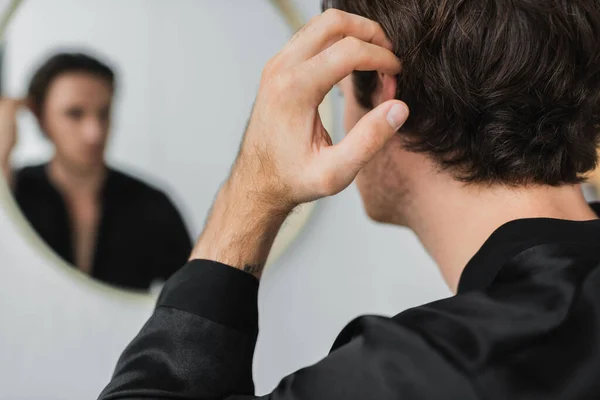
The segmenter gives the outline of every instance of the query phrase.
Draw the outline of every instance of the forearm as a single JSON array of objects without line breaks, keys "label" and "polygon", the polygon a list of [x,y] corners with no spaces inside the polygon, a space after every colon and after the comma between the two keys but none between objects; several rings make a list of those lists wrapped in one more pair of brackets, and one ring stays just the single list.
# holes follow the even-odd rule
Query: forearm
[{"label": "forearm", "polygon": [[233,178],[224,184],[219,193],[209,217],[205,228],[192,253],[192,259],[205,259],[219,262],[247,272],[260,278],[273,243],[282,224],[289,213],[290,209],[270,201],[267,201],[251,191],[243,188],[248,186],[237,182]]},{"label": "forearm", "polygon": [[11,162],[11,157],[17,141],[17,114],[20,109],[27,106],[27,101],[23,99],[0,98],[0,168],[2,168],[2,172],[9,186],[12,186],[13,176],[13,172]]}]

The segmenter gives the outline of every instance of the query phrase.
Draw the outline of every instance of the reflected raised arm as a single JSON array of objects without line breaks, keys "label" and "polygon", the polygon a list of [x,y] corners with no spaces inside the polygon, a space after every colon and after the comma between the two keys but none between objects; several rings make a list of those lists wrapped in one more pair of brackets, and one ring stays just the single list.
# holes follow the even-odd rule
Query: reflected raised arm
[{"label": "reflected raised arm", "polygon": [[0,100],[0,160],[2,171],[7,182],[10,186],[12,184],[13,174],[12,167],[10,161],[11,155],[17,141],[17,116],[18,112],[21,108],[26,107],[26,100],[22,99],[2,98]]}]

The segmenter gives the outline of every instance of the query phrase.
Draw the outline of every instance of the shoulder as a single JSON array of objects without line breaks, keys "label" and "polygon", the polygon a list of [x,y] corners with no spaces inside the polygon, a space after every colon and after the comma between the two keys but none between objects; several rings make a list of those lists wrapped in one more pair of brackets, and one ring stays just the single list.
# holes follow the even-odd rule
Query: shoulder
[{"label": "shoulder", "polygon": [[[478,398],[468,377],[464,374],[464,370],[458,366],[423,335],[400,320],[374,316],[365,316],[352,321],[338,337],[328,358],[318,364],[318,368],[339,374],[339,380],[353,387],[357,369],[360,368],[361,385],[351,390],[367,390],[361,395],[352,398],[370,398],[368,391],[382,399],[405,397],[433,398],[472,399]],[[435,380],[435,385],[430,384]],[[388,383],[382,386],[382,382]]]},{"label": "shoulder", "polygon": [[183,242],[187,245],[191,243],[185,222],[179,209],[165,192],[147,181],[123,172],[111,169],[110,175],[105,191],[110,203],[122,210],[128,216],[129,220],[138,220],[144,226],[152,227],[154,233],[158,232],[161,238],[168,236],[170,241],[177,241],[183,237]]},{"label": "shoulder", "polygon": [[16,182],[46,182],[48,181],[45,169],[47,164],[40,164],[38,165],[28,166],[15,170],[15,178]]},{"label": "shoulder", "polygon": [[14,190],[15,196],[19,197],[19,195],[33,191],[38,195],[45,189],[51,190],[51,186],[46,171],[46,164],[39,164],[41,165],[26,166],[15,171],[14,180]]},{"label": "shoulder", "polygon": [[156,216],[161,215],[170,215],[174,213],[179,213],[176,207],[170,197],[163,190],[146,180],[115,169],[111,169],[109,178],[106,189],[112,198],[117,198],[121,204],[126,204],[135,203],[137,208],[146,212],[156,213]]},{"label": "shoulder", "polygon": [[159,202],[170,202],[167,195],[162,190],[145,180],[115,169],[111,169],[108,184],[111,189],[116,189],[121,192],[130,196],[138,196],[142,197],[146,200],[153,200]]}]

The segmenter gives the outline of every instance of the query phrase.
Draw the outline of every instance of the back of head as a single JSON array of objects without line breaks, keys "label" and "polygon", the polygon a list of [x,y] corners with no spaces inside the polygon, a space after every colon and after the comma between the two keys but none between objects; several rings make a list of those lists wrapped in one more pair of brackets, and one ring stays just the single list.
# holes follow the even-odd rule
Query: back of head
[{"label": "back of head", "polygon": [[[449,170],[458,179],[475,183],[520,185],[529,184],[559,185],[579,182],[584,174],[596,167],[596,151],[600,130],[600,1],[591,0],[323,0],[323,8],[335,8],[367,17],[380,23],[393,43],[395,51],[403,63],[403,70],[398,77],[397,98],[406,102],[411,109],[411,116],[401,131],[408,149],[430,155],[440,166]],[[373,106],[371,98],[377,84],[377,74],[370,72],[355,72],[354,82],[357,99],[366,109]]]},{"label": "back of head", "polygon": [[83,73],[95,76],[105,80],[114,90],[115,84],[115,73],[109,66],[95,58],[82,53],[60,53],[51,57],[38,68],[34,74],[29,85],[28,92],[28,99],[33,112],[40,118],[44,103],[51,85],[57,77],[71,73]]}]

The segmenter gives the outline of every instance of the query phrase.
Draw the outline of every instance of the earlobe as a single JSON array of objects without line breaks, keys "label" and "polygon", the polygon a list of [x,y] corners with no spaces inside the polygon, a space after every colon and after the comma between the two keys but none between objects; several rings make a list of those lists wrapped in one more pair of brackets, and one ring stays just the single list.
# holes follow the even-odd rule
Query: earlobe
[{"label": "earlobe", "polygon": [[389,75],[382,73],[378,73],[378,86],[373,98],[374,102],[374,107],[387,101],[395,99],[397,88],[397,80],[396,76]]}]

